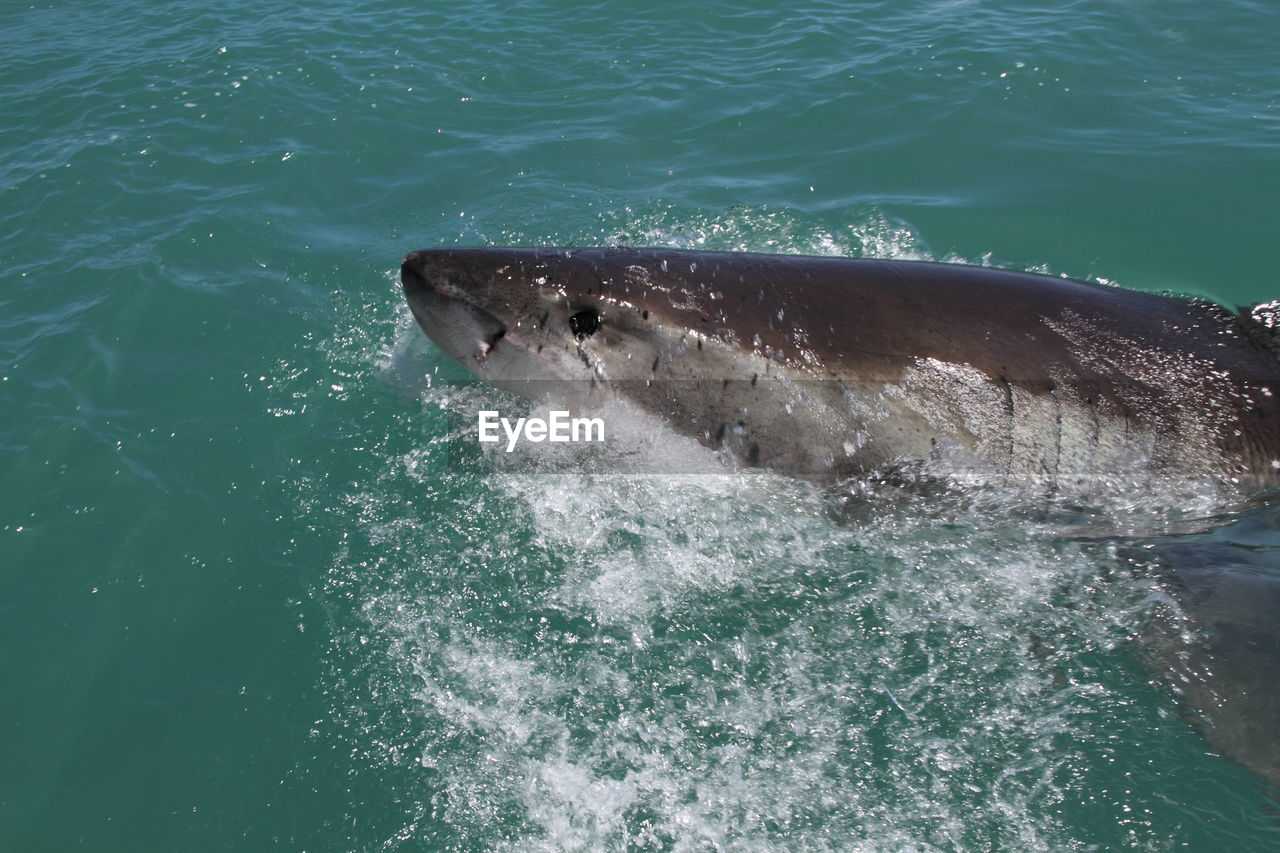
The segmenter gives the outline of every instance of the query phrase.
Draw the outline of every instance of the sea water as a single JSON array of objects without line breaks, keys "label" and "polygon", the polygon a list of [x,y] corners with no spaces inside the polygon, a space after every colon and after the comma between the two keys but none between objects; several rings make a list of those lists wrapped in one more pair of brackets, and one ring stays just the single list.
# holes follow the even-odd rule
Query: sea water
[{"label": "sea water", "polygon": [[[1082,536],[999,495],[903,495],[844,506],[810,485],[758,472],[724,472],[677,442],[657,452],[690,454],[689,474],[539,474],[460,446],[459,412],[478,400],[510,405],[499,392],[477,387],[413,326],[397,289],[398,258],[411,249],[450,244],[622,244],[965,261],[1196,295],[1236,306],[1276,298],[1280,8],[1264,2],[1072,2],[1054,6],[922,0],[894,3],[285,3],[163,4],[86,0],[0,8],[0,848],[19,850],[1265,850],[1280,847],[1275,803],[1248,772],[1215,753],[1140,648],[1145,625],[1172,602],[1161,569],[1114,535]],[[1140,528],[1200,509],[1181,505],[1112,508]],[[1277,571],[1270,537],[1243,542],[1260,573]]]}]

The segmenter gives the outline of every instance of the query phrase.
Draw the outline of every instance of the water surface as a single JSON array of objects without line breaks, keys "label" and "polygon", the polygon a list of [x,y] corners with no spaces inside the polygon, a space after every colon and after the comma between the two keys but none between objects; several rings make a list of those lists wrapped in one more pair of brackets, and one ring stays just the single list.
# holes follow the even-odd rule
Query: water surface
[{"label": "water surface", "polygon": [[1132,647],[1162,588],[1149,567],[1106,545],[1061,537],[1052,526],[967,504],[890,506],[850,525],[812,488],[763,475],[657,480],[535,478],[441,450],[453,427],[449,382],[464,375],[412,328],[395,286],[399,257],[437,244],[638,244],[965,260],[1206,296],[1234,305],[1274,298],[1278,10],[1268,3],[1067,3],[1051,9],[984,2],[607,4],[238,3],[206,6],[89,0],[0,9],[0,277],[0,723],[0,838],[8,849],[905,850],[1267,849],[1278,845],[1275,807],[1247,772],[1213,754]]}]

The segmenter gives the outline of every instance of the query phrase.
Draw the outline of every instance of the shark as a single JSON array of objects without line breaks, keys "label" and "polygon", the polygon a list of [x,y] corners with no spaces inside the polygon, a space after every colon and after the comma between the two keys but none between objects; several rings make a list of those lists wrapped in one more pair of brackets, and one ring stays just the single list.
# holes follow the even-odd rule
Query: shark
[{"label": "shark", "polygon": [[926,262],[626,248],[448,248],[410,252],[401,271],[405,296],[418,323],[441,348],[482,378],[527,397],[566,395],[622,399],[744,465],[828,483],[883,472],[923,471],[941,476],[1078,494],[1114,492],[1119,482],[1196,481],[1229,494],[1247,495],[1280,483],[1280,368],[1275,335],[1276,305],[1235,312],[1212,303],[1003,269]]},{"label": "shark", "polygon": [[[476,247],[430,249],[408,253],[400,268],[404,294],[417,323],[440,348],[489,383],[533,399],[572,400],[575,406],[621,400],[741,465],[831,484],[878,477],[940,478],[1083,500],[1156,485],[1173,496],[1186,484],[1209,490],[1224,507],[1258,499],[1280,484],[1280,302],[1234,310],[1206,301],[998,268],[927,262],[645,248]],[[1166,538],[1158,552],[1172,595],[1195,620],[1199,634],[1191,640],[1175,623],[1155,621],[1144,645],[1203,723],[1210,745],[1280,786],[1280,575],[1255,553],[1201,531]]]}]

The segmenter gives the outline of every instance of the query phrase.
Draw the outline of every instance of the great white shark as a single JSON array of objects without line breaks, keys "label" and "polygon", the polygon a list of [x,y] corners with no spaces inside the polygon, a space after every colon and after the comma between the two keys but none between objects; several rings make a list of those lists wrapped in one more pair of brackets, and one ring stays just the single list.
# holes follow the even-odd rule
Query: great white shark
[{"label": "great white shark", "polygon": [[730,452],[744,464],[821,481],[909,468],[1077,493],[1115,489],[1117,483],[1188,478],[1246,494],[1280,483],[1280,366],[1267,312],[1234,313],[1216,305],[1069,279],[954,264],[653,249],[454,248],[412,252],[402,262],[402,285],[417,322],[441,348],[486,380],[529,397],[565,392],[578,383],[662,417],[674,430]]},{"label": "great white shark", "polygon": [[[1233,311],[1209,302],[1128,290],[1097,283],[983,267],[921,262],[629,248],[443,248],[412,252],[402,261],[402,285],[415,319],[439,347],[489,382],[528,397],[616,398],[660,418],[674,430],[734,456],[742,464],[821,481],[908,472],[1087,497],[1148,485],[1200,485],[1231,502],[1280,485],[1280,312],[1275,304]],[[1280,786],[1280,612],[1280,577],[1252,572],[1199,571],[1185,567],[1170,573],[1175,595],[1200,615],[1209,640],[1189,649],[1168,641],[1151,645],[1184,682],[1184,694],[1208,721],[1209,742]]]}]

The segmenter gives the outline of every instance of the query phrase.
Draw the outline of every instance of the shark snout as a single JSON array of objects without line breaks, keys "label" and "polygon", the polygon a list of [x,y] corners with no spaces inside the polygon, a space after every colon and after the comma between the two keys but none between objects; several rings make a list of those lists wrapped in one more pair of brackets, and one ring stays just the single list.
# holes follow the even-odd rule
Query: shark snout
[{"label": "shark snout", "polygon": [[437,345],[465,365],[485,365],[507,332],[506,325],[491,313],[478,305],[467,284],[469,278],[459,264],[454,252],[447,250],[425,250],[408,253],[402,262],[401,279],[406,299],[418,324]]},{"label": "shark snout", "polygon": [[405,256],[401,266],[401,281],[406,300],[420,322],[433,313],[441,310],[449,303],[456,300],[469,301],[460,285],[465,279],[464,273],[449,250],[417,250]]},{"label": "shark snout", "polygon": [[414,251],[404,257],[401,267],[401,282],[407,300],[411,306],[420,305],[434,295],[434,286],[428,282],[422,273],[424,265],[429,259],[425,257],[431,253],[423,251]]},{"label": "shark snout", "polygon": [[405,295],[410,304],[417,307],[425,307],[441,300],[459,299],[475,303],[483,279],[476,276],[466,252],[453,249],[426,249],[412,252],[405,256],[401,266],[401,280]]}]

